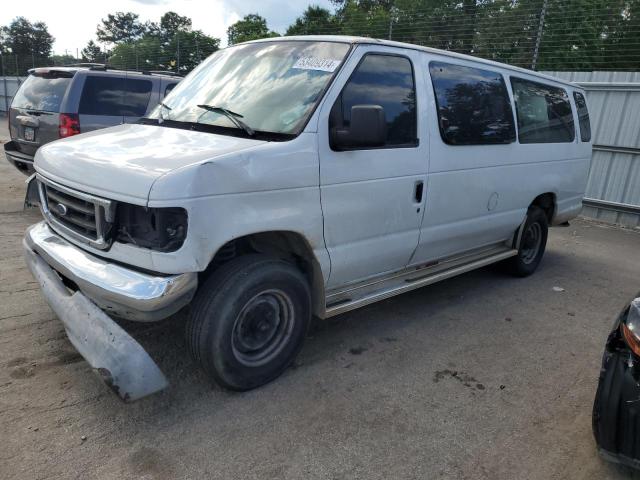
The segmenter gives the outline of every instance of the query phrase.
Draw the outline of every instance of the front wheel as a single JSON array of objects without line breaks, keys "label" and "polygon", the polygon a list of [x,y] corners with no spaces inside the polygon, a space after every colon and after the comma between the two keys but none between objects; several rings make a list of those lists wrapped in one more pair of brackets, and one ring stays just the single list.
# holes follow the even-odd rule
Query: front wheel
[{"label": "front wheel", "polygon": [[187,342],[194,357],[208,374],[219,384],[229,389],[242,391],[258,387],[276,378],[290,365],[301,348],[309,326],[311,317],[311,297],[308,283],[302,272],[291,263],[264,255],[257,254],[239,257],[225,264],[206,281],[197,294],[187,328]]},{"label": "front wheel", "polygon": [[529,208],[526,221],[523,228],[517,255],[507,260],[506,264],[510,272],[516,276],[525,277],[530,275],[535,272],[543,256],[546,246],[548,234],[548,221],[545,212],[539,207],[533,206]]}]

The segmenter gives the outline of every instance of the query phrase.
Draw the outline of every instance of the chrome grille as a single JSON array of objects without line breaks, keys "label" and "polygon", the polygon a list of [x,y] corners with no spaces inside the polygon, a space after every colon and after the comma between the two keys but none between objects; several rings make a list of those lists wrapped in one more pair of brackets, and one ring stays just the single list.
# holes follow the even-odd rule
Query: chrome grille
[{"label": "chrome grille", "polygon": [[61,233],[100,249],[105,249],[110,246],[111,236],[109,235],[114,218],[115,202],[78,191],[62,185],[45,178],[38,174],[37,177],[42,211],[45,218],[53,227]]}]

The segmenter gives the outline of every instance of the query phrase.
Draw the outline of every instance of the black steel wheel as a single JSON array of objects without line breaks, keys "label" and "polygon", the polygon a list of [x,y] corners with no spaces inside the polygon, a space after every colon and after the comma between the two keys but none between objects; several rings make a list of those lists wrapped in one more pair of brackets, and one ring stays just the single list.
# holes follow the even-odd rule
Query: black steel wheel
[{"label": "black steel wheel", "polygon": [[276,378],[291,364],[301,347],[311,320],[311,295],[307,279],[296,266],[283,260],[260,254],[254,254],[236,258],[225,264],[201,286],[195,299],[187,329],[187,338],[190,349],[194,357],[208,374],[220,385],[233,390],[248,390],[262,385]]}]

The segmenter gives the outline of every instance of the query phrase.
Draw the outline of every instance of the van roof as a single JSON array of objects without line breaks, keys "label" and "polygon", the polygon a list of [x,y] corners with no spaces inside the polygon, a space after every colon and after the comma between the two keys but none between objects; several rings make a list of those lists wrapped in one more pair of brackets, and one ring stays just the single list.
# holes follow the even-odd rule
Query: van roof
[{"label": "van roof", "polygon": [[548,75],[531,70],[469,55],[457,53],[449,51],[402,42],[364,37],[352,36],[330,35],[310,35],[308,36],[292,36],[269,38],[251,41],[245,43],[250,43],[299,40],[300,41],[319,41],[358,44],[379,45],[405,49],[409,49],[423,51],[434,54],[441,55],[504,69],[526,75],[532,76],[562,84],[579,90],[583,90],[580,86],[572,82]]}]

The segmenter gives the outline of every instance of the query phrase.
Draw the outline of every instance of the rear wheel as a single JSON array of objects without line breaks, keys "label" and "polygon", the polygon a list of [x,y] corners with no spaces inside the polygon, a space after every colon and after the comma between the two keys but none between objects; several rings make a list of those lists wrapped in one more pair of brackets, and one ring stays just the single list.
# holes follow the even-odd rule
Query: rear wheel
[{"label": "rear wheel", "polygon": [[311,313],[311,297],[308,283],[302,272],[290,263],[270,256],[256,254],[239,257],[225,264],[208,279],[200,289],[196,297],[187,329],[187,340],[194,357],[208,374],[222,386],[235,390],[248,390],[262,385],[276,378],[291,364],[301,347],[310,323]]},{"label": "rear wheel", "polygon": [[524,225],[521,237],[517,255],[507,260],[506,264],[510,272],[516,276],[525,277],[535,272],[543,256],[546,246],[548,234],[548,223],[546,214],[540,207],[533,206],[528,209],[527,219]]}]

